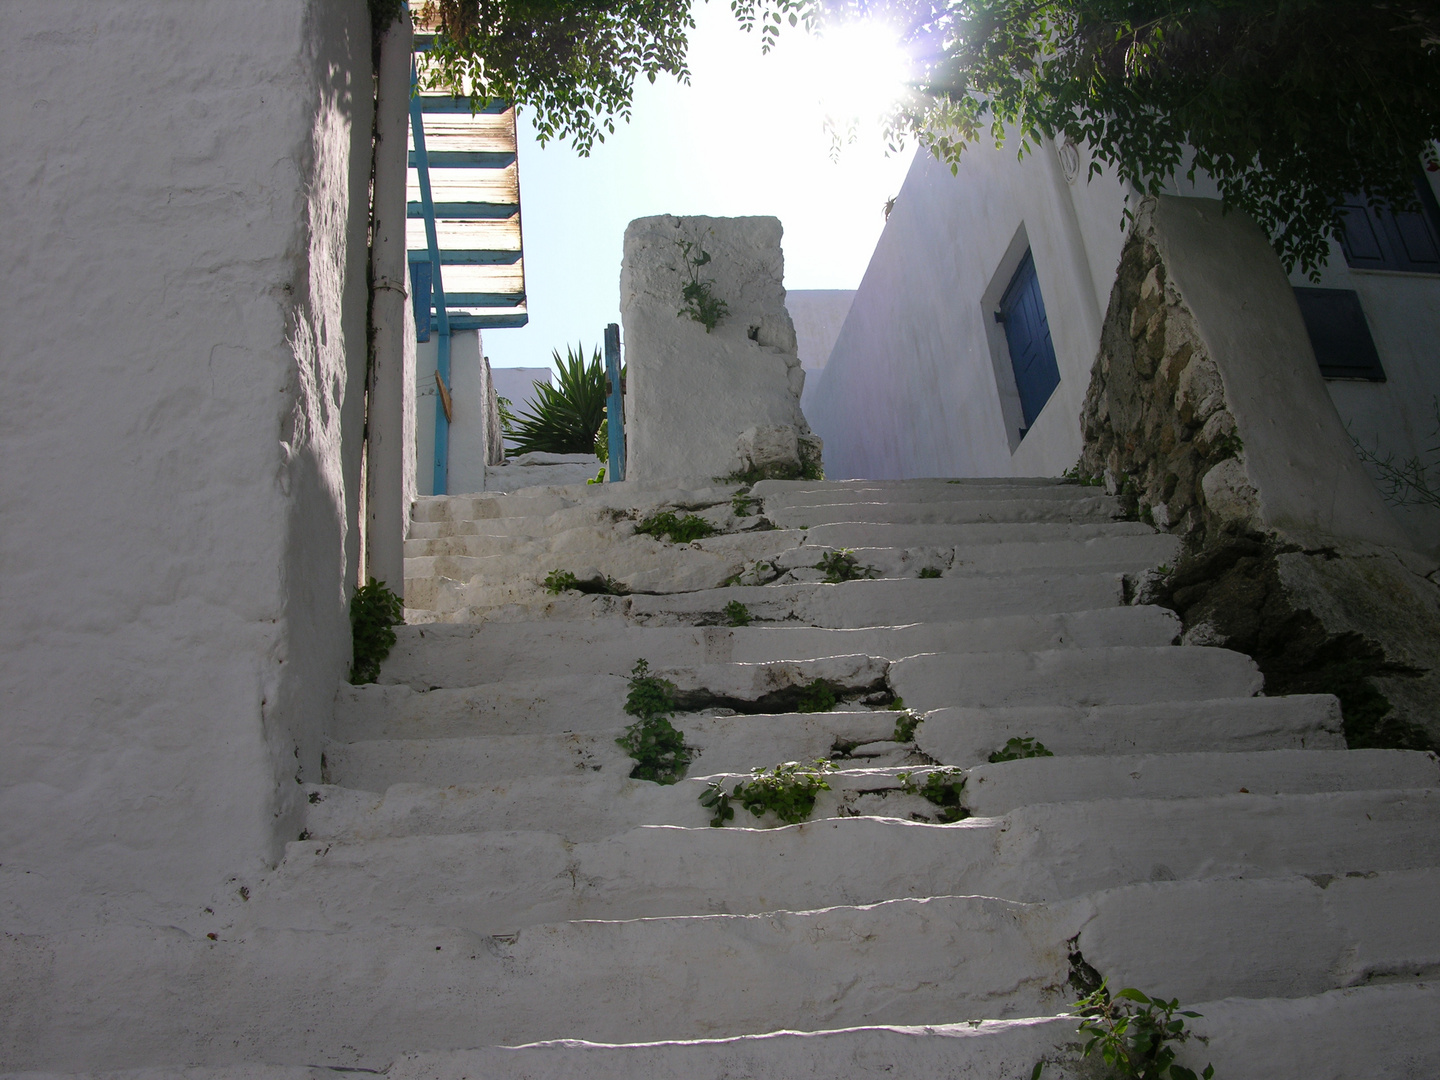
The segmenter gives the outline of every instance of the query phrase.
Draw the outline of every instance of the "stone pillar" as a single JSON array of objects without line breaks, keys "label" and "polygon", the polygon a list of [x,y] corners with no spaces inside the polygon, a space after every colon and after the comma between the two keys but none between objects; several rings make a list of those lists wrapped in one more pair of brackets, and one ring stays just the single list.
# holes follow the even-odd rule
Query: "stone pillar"
[{"label": "stone pillar", "polygon": [[[780,222],[774,217],[726,218],[659,216],[634,220],[626,230],[621,290],[627,384],[626,419],[628,440],[627,481],[708,483],[719,477],[819,477],[821,441],[811,432],[798,404],[805,377],[796,352],[796,333],[785,307]],[[713,327],[687,314],[712,303]]]}]

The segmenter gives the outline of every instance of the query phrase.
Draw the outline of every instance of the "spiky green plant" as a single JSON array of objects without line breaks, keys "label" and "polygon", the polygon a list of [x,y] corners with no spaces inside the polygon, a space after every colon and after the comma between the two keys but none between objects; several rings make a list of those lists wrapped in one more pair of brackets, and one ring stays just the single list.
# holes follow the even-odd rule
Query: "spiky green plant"
[{"label": "spiky green plant", "polygon": [[508,436],[515,454],[536,451],[552,453],[593,453],[601,424],[605,417],[605,377],[601,349],[595,348],[587,364],[582,343],[573,348],[567,347],[567,356],[562,359],[557,349],[552,353],[557,372],[556,384],[535,383],[536,395],[532,410],[523,411],[515,417]]}]

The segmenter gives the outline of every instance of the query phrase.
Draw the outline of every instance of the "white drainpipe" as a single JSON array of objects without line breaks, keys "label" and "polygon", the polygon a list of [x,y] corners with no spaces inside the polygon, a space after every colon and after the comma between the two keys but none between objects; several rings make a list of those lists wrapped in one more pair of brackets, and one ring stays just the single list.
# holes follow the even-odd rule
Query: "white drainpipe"
[{"label": "white drainpipe", "polygon": [[403,596],[404,581],[403,536],[407,509],[404,504],[404,371],[407,144],[413,35],[408,10],[403,12],[382,37],[377,91],[372,206],[373,219],[371,261],[373,349],[368,408],[366,572]]}]

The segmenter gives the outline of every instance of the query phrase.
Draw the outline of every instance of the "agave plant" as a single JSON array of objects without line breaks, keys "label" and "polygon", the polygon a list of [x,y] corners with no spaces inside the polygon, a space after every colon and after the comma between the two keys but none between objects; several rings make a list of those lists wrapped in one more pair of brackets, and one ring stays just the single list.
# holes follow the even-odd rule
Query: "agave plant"
[{"label": "agave plant", "polygon": [[592,453],[605,412],[606,397],[604,368],[600,348],[595,349],[589,362],[585,361],[583,345],[579,344],[573,349],[567,346],[567,355],[563,360],[557,349],[552,353],[558,376],[556,386],[536,382],[536,399],[532,410],[523,411],[515,417],[507,435],[516,453],[536,451],[554,453]]}]

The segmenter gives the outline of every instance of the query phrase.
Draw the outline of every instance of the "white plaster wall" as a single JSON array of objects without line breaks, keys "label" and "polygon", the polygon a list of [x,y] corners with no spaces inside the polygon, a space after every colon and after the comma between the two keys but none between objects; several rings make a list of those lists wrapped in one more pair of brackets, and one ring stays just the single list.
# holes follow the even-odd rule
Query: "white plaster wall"
[{"label": "white plaster wall", "polygon": [[802,412],[818,380],[818,374],[826,365],[853,301],[855,290],[792,290],[786,290],[785,303],[795,328],[797,343],[797,352],[807,379],[801,397]]},{"label": "white plaster wall", "polygon": [[100,918],[174,919],[261,871],[297,829],[299,780],[319,778],[320,724],[349,659],[347,595],[356,571],[360,412],[365,368],[365,250],[371,109],[369,20],[362,0],[196,0],[180,5],[159,0],[14,0],[0,6],[0,229],[0,373],[0,564],[5,568],[0,633],[0,897],[8,931],[74,925]]},{"label": "white plaster wall", "polygon": [[[1106,174],[1087,180],[1066,181],[1052,146],[1044,144],[1017,166],[1013,150],[978,144],[966,151],[958,177],[923,151],[918,151],[825,369],[806,401],[806,416],[825,441],[827,476],[891,478],[923,476],[1054,475],[1076,462],[1081,441],[1078,419],[1122,242],[1123,188]],[[1015,394],[1002,334],[984,300],[1004,289],[1027,244],[1032,249],[1062,382],[1022,442],[1010,448],[1018,425],[1008,420],[1000,396]]]},{"label": "white plaster wall", "polygon": [[[1350,270],[1338,243],[1332,242],[1329,261],[1316,284],[1297,272],[1290,275],[1291,284],[1356,290],[1387,378],[1383,383],[1347,380],[1326,380],[1327,389],[1350,435],[1368,449],[1404,462],[1415,457],[1440,465],[1440,433],[1436,429],[1435,404],[1440,397],[1440,275]],[[1440,555],[1440,509],[1414,504],[1390,507],[1416,548]],[[1440,172],[1426,175],[1440,199]],[[1431,483],[1440,483],[1440,467],[1431,470]]]},{"label": "white plaster wall", "polygon": [[[452,418],[449,437],[448,495],[485,491],[487,373],[483,358],[483,342],[479,330],[454,332],[451,339],[451,376]],[[438,355],[438,333],[432,332],[430,340],[416,345],[416,490],[421,495],[434,495],[434,434],[438,391],[435,377]]]},{"label": "white plaster wall", "polygon": [[532,411],[536,403],[535,381],[547,385],[551,383],[551,369],[547,367],[528,367],[514,368],[492,367],[492,377],[498,395],[509,399],[512,404],[512,411],[518,414],[523,411]]}]

